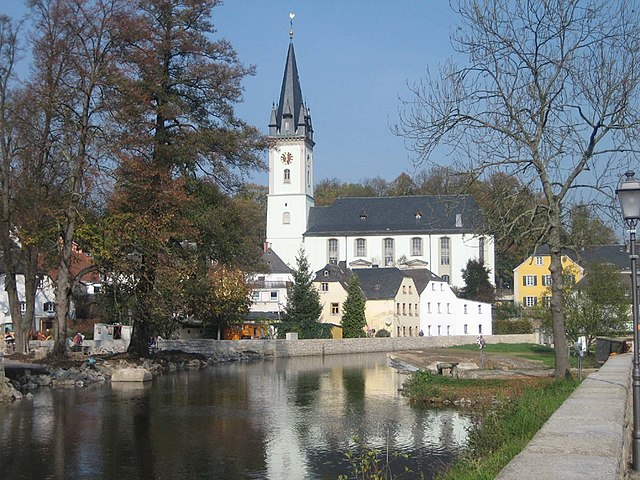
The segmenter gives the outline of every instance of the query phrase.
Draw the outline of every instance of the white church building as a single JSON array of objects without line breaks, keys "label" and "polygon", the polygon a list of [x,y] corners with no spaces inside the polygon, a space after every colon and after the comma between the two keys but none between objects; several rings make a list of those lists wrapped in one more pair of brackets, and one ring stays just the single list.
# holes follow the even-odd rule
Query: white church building
[{"label": "white church building", "polygon": [[267,202],[267,244],[289,266],[294,268],[299,250],[303,247],[313,272],[327,265],[344,262],[348,268],[375,268],[394,267],[402,269],[426,268],[454,287],[463,287],[462,271],[470,259],[482,260],[491,272],[495,272],[494,242],[492,237],[479,233],[480,209],[471,195],[349,198],[339,198],[330,206],[315,207],[314,202],[314,148],[313,129],[309,110],[303,101],[293,44],[293,35],[290,31],[290,40],[279,100],[272,110],[269,126],[269,190]]}]

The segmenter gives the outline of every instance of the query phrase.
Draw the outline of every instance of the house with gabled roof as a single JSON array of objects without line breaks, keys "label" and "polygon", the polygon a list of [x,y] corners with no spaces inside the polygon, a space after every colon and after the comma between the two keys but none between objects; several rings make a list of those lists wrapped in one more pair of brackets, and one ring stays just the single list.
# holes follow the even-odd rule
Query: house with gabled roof
[{"label": "house with gabled roof", "polygon": [[449,284],[441,279],[434,278],[428,283],[421,296],[421,328],[425,336],[474,335],[492,335],[492,304],[457,297]]},{"label": "house with gabled roof", "polygon": [[[514,269],[514,300],[524,306],[531,307],[541,303],[547,303],[550,298],[551,276],[549,269],[550,263],[550,252],[547,244],[538,248],[534,254],[530,256]],[[600,262],[611,264],[619,268],[626,281],[630,281],[630,257],[625,245],[617,244],[592,246],[579,250],[563,249],[561,259],[563,269],[564,281],[572,284],[580,282],[586,276],[589,263]]]},{"label": "house with gabled roof", "polygon": [[[393,336],[418,336],[420,329],[420,312],[419,305],[421,292],[417,287],[414,278],[408,274],[408,270],[403,270],[396,268],[372,268],[353,270],[358,275],[367,300],[365,312],[369,329],[374,333],[382,329],[387,330]],[[420,274],[431,274],[428,270],[423,269],[411,272],[416,276]]]},{"label": "house with gabled roof", "polygon": [[291,33],[279,100],[272,108],[269,125],[269,191],[267,199],[267,242],[288,266],[295,267],[296,256],[303,247],[313,272],[326,265],[344,262],[348,268],[426,268],[454,286],[463,287],[462,271],[470,260],[480,260],[495,273],[494,237],[482,233],[480,223],[481,215],[477,204],[471,195],[419,196],[359,198],[339,198],[330,206],[314,206],[314,133],[309,107],[304,103]]},{"label": "house with gabled roof", "polygon": [[261,258],[264,267],[262,272],[251,274],[248,278],[248,282],[251,287],[249,320],[279,320],[280,316],[287,304],[287,288],[293,283],[293,272],[271,248],[265,248]]},{"label": "house with gabled roof", "polygon": [[321,321],[325,323],[339,324],[343,313],[342,306],[347,297],[348,281],[351,275],[358,275],[363,293],[366,299],[365,312],[368,333],[372,335],[383,329],[387,331],[394,337],[419,336],[421,331],[425,335],[467,335],[491,334],[492,330],[491,304],[457,298],[448,283],[427,269],[370,268],[348,269],[345,263],[336,264],[329,264],[315,273],[314,285],[318,289],[323,307]]}]

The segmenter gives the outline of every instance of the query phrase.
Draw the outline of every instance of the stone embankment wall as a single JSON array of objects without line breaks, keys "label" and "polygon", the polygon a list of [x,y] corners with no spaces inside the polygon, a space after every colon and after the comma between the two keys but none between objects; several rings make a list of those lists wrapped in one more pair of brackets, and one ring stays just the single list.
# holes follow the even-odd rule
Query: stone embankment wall
[{"label": "stone embankment wall", "polygon": [[[458,336],[402,337],[373,338],[300,340],[222,340],[202,339],[180,340],[159,340],[158,347],[162,350],[176,350],[208,356],[241,354],[249,352],[268,357],[289,357],[400,351],[444,347],[466,344],[475,343],[477,337],[466,335]],[[537,336],[533,334],[524,334],[520,335],[493,335],[484,337],[486,344],[509,343],[536,343]]]},{"label": "stone embankment wall", "polygon": [[631,386],[632,354],[610,356],[598,372],[590,374],[543,426],[520,454],[515,457],[497,476],[496,480],[580,480],[584,479],[615,480],[638,477],[626,477],[629,456],[632,421],[631,404]]}]

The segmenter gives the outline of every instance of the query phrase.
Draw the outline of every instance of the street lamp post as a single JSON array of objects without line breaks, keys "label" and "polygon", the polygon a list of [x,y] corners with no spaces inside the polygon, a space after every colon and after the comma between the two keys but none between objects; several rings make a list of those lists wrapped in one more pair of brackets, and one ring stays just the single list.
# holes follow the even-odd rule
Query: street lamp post
[{"label": "street lamp post", "polygon": [[640,218],[640,181],[634,178],[634,171],[626,171],[626,179],[620,183],[619,187],[616,191],[622,210],[623,217],[629,228],[630,242],[631,276],[632,309],[633,325],[634,330],[633,335],[634,346],[633,357],[632,384],[633,404],[632,458],[632,469],[636,471],[640,470],[640,345],[639,341],[637,275],[636,232],[636,226]]}]

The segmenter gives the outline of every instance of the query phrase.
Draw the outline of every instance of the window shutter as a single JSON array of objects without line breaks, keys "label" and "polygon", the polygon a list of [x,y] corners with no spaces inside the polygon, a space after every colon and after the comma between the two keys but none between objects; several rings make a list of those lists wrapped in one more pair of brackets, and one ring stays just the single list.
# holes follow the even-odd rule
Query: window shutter
[{"label": "window shutter", "polygon": [[535,286],[537,286],[537,275],[535,276],[533,276],[534,281],[533,284]]},{"label": "window shutter", "polygon": [[526,281],[527,283],[527,276],[525,276],[527,275],[523,276],[523,286],[526,286],[527,285]]}]

